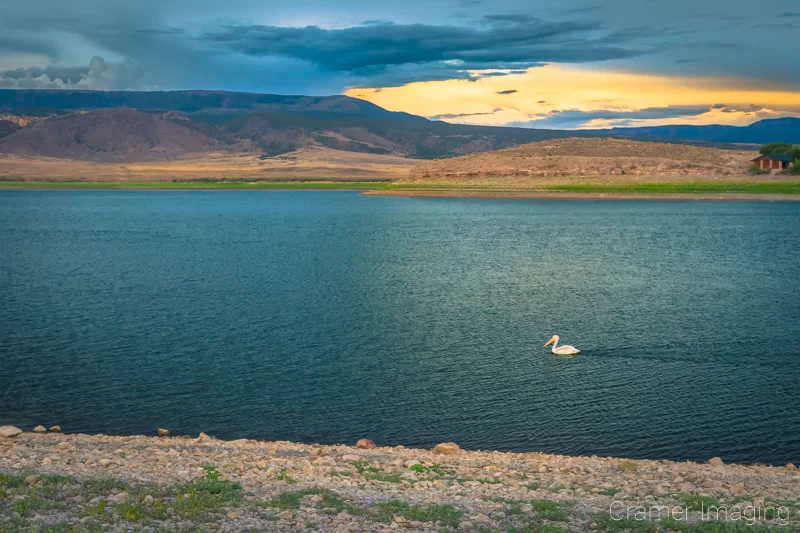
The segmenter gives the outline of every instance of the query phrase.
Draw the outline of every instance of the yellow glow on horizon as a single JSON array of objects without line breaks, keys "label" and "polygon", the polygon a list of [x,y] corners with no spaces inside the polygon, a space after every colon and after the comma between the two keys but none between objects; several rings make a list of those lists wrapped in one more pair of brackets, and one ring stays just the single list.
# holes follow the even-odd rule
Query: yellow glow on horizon
[{"label": "yellow glow on horizon", "polygon": [[[522,74],[480,78],[476,81],[460,80],[417,82],[398,87],[349,89],[345,95],[364,99],[393,111],[403,111],[428,117],[451,115],[461,115],[441,118],[447,122],[492,125],[535,121],[553,110],[595,111],[600,110],[628,111],[673,106],[711,106],[723,103],[729,110],[713,109],[700,115],[655,119],[634,119],[632,125],[699,124],[718,124],[745,125],[761,119],[782,116],[800,116],[800,92],[752,88],[734,79],[675,77],[595,70],[555,64],[532,68]],[[611,127],[615,121],[598,119],[581,126],[587,128]],[[759,111],[749,111],[750,106],[764,107]],[[517,91],[510,94],[498,94],[510,90]]]}]

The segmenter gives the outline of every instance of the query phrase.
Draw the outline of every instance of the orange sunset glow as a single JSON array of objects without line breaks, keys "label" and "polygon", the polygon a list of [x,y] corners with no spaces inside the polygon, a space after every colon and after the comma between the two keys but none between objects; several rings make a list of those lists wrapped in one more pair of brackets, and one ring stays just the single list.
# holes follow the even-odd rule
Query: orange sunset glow
[{"label": "orange sunset glow", "polygon": [[676,77],[598,70],[554,64],[528,69],[525,73],[493,77],[483,77],[473,81],[457,79],[411,83],[399,87],[350,89],[344,94],[364,99],[388,109],[442,119],[448,122],[490,125],[523,124],[534,127],[550,116],[552,110],[590,112],[600,110],[616,112],[634,112],[645,109],[689,106],[709,108],[696,114],[657,118],[594,118],[576,127],[583,128],[604,128],[622,124],[636,126],[683,124],[703,125],[708,124],[745,125],[758,120],[783,116],[800,116],[800,92],[783,89],[760,88],[733,79]]}]

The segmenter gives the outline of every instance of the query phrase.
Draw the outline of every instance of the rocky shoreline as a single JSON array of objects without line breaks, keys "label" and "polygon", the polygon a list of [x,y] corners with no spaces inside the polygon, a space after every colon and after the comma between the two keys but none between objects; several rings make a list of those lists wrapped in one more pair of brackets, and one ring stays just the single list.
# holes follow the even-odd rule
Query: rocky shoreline
[{"label": "rocky shoreline", "polygon": [[800,473],[794,465],[776,466],[724,464],[717,458],[699,463],[460,450],[456,444],[444,443],[431,450],[376,446],[366,439],[353,446],[331,446],[246,440],[222,441],[203,434],[196,438],[171,436],[163,429],[159,437],[64,434],[38,427],[31,433],[0,427],[0,531],[72,532],[185,531],[286,531],[385,532],[505,531],[521,533],[563,533],[571,531],[670,531],[727,532],[760,530],[797,531],[800,524]]}]

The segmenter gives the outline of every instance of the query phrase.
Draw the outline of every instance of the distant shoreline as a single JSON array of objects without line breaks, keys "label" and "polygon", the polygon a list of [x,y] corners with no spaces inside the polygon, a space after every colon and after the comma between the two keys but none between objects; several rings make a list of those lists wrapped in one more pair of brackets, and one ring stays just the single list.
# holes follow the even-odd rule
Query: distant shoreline
[{"label": "distant shoreline", "polygon": [[283,182],[236,182],[226,181],[214,182],[192,181],[174,182],[60,182],[56,181],[48,182],[0,182],[0,190],[351,190],[360,191],[380,189],[389,186],[388,182],[299,181]]},{"label": "distant shoreline", "polygon": [[504,190],[427,189],[422,190],[408,189],[394,189],[392,190],[370,190],[361,194],[371,196],[395,196],[420,197],[494,199],[560,199],[564,200],[585,199],[612,200],[695,200],[702,201],[706,200],[749,201],[755,200],[764,201],[800,201],[800,194],[740,193],[727,192],[723,193],[702,193],[698,192],[664,193],[613,192],[613,189],[608,192],[589,191],[585,192],[569,192],[536,190],[526,191]]},{"label": "distant shoreline", "polygon": [[790,181],[766,182],[739,182],[729,183],[704,180],[678,185],[667,183],[617,184],[590,186],[551,184],[538,189],[508,188],[486,188],[463,186],[423,186],[385,181],[319,181],[169,181],[118,182],[14,181],[0,182],[0,190],[266,190],[347,190],[359,192],[366,196],[385,196],[499,199],[562,199],[655,200],[800,201],[800,182]]}]

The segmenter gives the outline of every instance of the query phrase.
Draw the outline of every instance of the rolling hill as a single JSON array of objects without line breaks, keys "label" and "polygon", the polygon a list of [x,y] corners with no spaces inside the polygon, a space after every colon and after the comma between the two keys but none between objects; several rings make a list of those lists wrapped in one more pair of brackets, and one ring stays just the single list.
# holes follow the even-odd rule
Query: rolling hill
[{"label": "rolling hill", "polygon": [[36,122],[0,139],[0,152],[22,155],[98,161],[125,161],[170,158],[189,153],[209,152],[229,148],[228,144],[207,134],[185,126],[181,122],[164,118],[160,114],[146,113],[127,108],[119,108],[95,112],[70,114]]},{"label": "rolling hill", "polygon": [[432,180],[454,180],[461,181],[488,178],[519,177],[535,178],[569,176],[626,176],[630,178],[637,176],[706,176],[744,174],[750,159],[756,156],[758,152],[726,150],[680,144],[658,143],[609,138],[566,138],[532,143],[497,151],[474,153],[459,157],[426,162],[415,167],[410,173],[411,179]]}]

